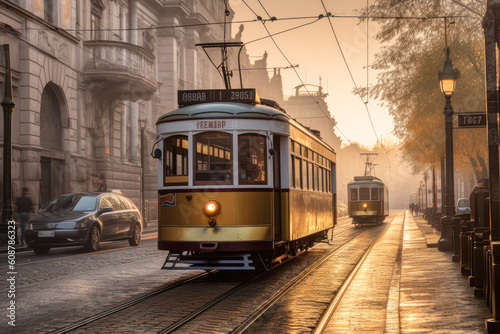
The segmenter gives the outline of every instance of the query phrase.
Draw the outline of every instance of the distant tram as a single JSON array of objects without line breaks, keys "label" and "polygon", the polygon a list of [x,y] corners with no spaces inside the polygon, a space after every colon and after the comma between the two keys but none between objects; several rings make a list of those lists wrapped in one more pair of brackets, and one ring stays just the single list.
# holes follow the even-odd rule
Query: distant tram
[{"label": "distant tram", "polygon": [[228,89],[224,90],[178,91],[179,108],[163,115],[157,120],[158,147],[152,155],[159,159],[158,168],[158,249],[170,251],[162,269],[187,269],[252,270],[256,268],[268,268],[285,258],[309,247],[318,240],[327,238],[327,231],[336,225],[336,153],[319,136],[290,117],[273,101],[258,98],[255,89]]},{"label": "distant tram", "polygon": [[389,196],[387,187],[380,179],[374,176],[360,176],[354,177],[354,181],[349,182],[347,186],[348,194],[348,215],[352,218],[355,225],[369,223],[381,223],[389,213]]}]

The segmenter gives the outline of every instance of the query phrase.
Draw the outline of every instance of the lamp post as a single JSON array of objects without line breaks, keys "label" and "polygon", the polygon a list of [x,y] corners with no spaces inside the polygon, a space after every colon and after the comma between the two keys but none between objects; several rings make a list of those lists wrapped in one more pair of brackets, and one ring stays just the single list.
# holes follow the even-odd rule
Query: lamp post
[{"label": "lamp post", "polygon": [[456,82],[459,76],[459,72],[453,69],[452,62],[449,57],[449,47],[446,50],[446,59],[444,63],[443,71],[439,72],[438,78],[439,78],[441,90],[444,95],[445,99],[444,117],[445,121],[445,156],[446,160],[445,165],[445,191],[444,212],[445,216],[442,221],[442,232],[441,237],[438,243],[438,249],[441,251],[451,251],[452,247],[452,219],[455,214],[454,199],[454,182],[453,159],[453,143],[452,120],[453,111],[451,103],[451,97],[454,93]]},{"label": "lamp post", "polygon": [[12,204],[12,119],[13,109],[15,105],[12,92],[12,74],[10,64],[10,55],[8,43],[3,45],[5,54],[6,68],[4,85],[5,87],[3,101],[0,103],[3,108],[4,116],[3,121],[4,121],[3,170],[3,190],[1,233],[1,243],[7,243],[8,227],[12,222],[13,215]]},{"label": "lamp post", "polygon": [[140,152],[141,172],[141,202],[142,212],[141,212],[143,220],[143,228],[147,226],[149,218],[150,217],[146,217],[146,213],[145,192],[145,161],[144,157],[145,139],[146,118],[141,118],[139,121],[141,129],[141,148]]}]

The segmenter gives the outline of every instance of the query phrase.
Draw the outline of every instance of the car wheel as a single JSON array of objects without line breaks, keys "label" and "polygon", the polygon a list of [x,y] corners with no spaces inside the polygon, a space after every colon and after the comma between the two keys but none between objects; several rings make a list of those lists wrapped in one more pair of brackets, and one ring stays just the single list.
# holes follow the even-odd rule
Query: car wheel
[{"label": "car wheel", "polygon": [[140,224],[135,224],[132,234],[132,236],[129,240],[129,244],[132,246],[138,246],[141,240],[141,231]]},{"label": "car wheel", "polygon": [[86,250],[92,252],[99,250],[100,242],[100,232],[99,228],[95,225],[91,227],[91,230],[89,238],[85,247]]},{"label": "car wheel", "polygon": [[48,253],[50,249],[50,247],[34,247],[33,249],[35,254],[38,255],[44,255]]}]

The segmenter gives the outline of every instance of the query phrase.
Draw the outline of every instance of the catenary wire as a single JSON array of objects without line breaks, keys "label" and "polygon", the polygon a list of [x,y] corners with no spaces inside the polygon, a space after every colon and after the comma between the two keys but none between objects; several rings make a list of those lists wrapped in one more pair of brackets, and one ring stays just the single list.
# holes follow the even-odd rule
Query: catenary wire
[{"label": "catenary wire", "polygon": [[[263,26],[266,31],[271,39],[279,51],[294,71],[302,85],[306,90],[308,94],[315,103],[315,104],[332,124],[339,132],[359,153],[361,153],[358,149],[344,134],[336,124],[332,121],[331,116],[327,115],[327,114],[319,104],[319,102],[315,100],[313,96],[306,86],[295,68],[286,56],[277,43],[273,37],[273,36],[277,34],[271,34],[267,28],[265,24],[266,22],[262,21]],[[257,13],[243,0],[241,1],[255,14]],[[319,15],[316,21],[312,22],[313,23],[318,21],[325,16]],[[264,10],[266,9],[262,6]],[[256,16],[259,18],[261,16]],[[258,39],[259,40],[265,37]]]}]

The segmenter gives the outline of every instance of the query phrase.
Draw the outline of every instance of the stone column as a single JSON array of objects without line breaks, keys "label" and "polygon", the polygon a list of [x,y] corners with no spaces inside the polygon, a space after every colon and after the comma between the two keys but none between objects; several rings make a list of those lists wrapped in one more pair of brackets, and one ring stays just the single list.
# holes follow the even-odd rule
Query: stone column
[{"label": "stone column", "polygon": [[[138,149],[138,106],[137,102],[130,102],[130,113],[131,135],[131,160],[134,164],[139,162]],[[129,4],[129,11],[130,39],[130,43],[137,45],[138,41],[137,34],[137,0],[131,0]]]}]

